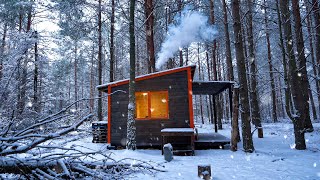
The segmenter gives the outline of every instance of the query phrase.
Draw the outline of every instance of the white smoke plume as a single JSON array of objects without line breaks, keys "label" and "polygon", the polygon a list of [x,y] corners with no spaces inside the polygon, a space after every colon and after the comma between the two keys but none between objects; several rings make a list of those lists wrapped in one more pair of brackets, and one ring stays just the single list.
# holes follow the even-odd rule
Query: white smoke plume
[{"label": "white smoke plume", "polygon": [[157,56],[156,68],[158,69],[168,61],[168,59],[174,57],[175,52],[176,52],[181,48],[189,45],[193,42],[197,42],[212,41],[218,36],[218,32],[214,26],[208,23],[208,17],[201,14],[202,13],[189,11],[190,10],[186,9],[181,13],[181,17],[178,18],[178,25],[173,25],[169,26],[168,33],[166,38],[161,47],[161,49]]}]

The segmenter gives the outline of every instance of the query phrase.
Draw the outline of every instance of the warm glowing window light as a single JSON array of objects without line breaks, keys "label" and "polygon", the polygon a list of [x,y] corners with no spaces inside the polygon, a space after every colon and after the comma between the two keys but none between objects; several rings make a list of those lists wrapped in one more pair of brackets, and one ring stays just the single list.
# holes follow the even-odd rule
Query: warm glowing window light
[{"label": "warm glowing window light", "polygon": [[136,119],[168,119],[169,116],[168,111],[168,92],[166,91],[157,91],[153,92],[137,92],[135,93],[136,97]]}]

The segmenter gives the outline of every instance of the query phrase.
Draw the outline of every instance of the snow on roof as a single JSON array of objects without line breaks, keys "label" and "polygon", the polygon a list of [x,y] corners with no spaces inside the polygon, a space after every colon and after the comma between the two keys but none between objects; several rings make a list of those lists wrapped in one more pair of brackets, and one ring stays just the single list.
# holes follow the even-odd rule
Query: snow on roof
[{"label": "snow on roof", "polygon": [[[196,65],[189,65],[187,66],[186,66],[170,69],[162,71],[152,73],[139,76],[136,77],[136,80],[150,76],[158,75],[159,74],[166,73],[172,71],[178,70],[180,69],[184,69],[190,67],[194,67],[195,69]],[[103,84],[96,86],[97,89],[101,89],[109,86],[110,85],[121,83],[128,81],[130,80],[128,79],[124,79],[122,80],[111,82],[104,84]]]},{"label": "snow on roof", "polygon": [[234,84],[236,83],[233,81],[193,81],[193,83],[200,83],[198,84],[205,83],[225,83],[223,84],[227,83]]},{"label": "snow on roof", "polygon": [[164,128],[166,129],[162,129],[161,132],[194,132],[194,129],[192,128]]},{"label": "snow on roof", "polygon": [[93,122],[91,123],[93,124],[108,124],[108,121],[95,121]]}]

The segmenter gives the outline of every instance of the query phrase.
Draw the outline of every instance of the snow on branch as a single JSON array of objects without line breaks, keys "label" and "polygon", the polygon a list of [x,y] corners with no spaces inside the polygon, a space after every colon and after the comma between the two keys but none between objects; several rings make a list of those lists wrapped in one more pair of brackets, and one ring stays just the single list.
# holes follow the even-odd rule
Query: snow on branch
[{"label": "snow on branch", "polygon": [[13,149],[9,147],[8,147],[4,150],[0,152],[0,156],[4,156],[12,154],[15,154],[24,153],[42,143],[46,141],[54,138],[59,137],[77,129],[82,123],[88,120],[93,117],[93,114],[89,114],[73,125],[68,128],[61,130],[55,133],[51,133],[45,137],[40,138],[25,145],[17,147]]}]

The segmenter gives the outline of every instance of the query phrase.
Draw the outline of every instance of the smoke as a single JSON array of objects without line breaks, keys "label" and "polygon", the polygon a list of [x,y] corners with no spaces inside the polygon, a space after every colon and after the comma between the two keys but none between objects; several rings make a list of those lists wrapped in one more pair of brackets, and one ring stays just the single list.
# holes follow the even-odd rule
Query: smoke
[{"label": "smoke", "polygon": [[197,42],[212,41],[217,37],[218,33],[215,27],[208,23],[208,17],[201,14],[202,13],[189,11],[188,9],[184,9],[180,16],[177,18],[178,24],[169,26],[168,33],[165,40],[162,45],[160,51],[157,55],[158,59],[156,63],[156,68],[158,69],[164,64],[169,60],[167,59],[174,57],[175,52],[184,47],[189,45],[193,42]]}]

